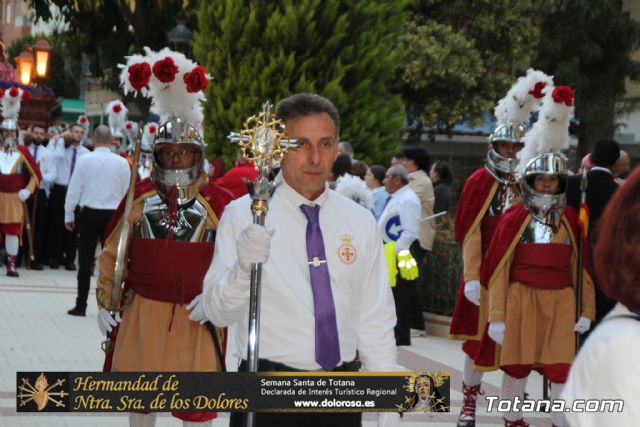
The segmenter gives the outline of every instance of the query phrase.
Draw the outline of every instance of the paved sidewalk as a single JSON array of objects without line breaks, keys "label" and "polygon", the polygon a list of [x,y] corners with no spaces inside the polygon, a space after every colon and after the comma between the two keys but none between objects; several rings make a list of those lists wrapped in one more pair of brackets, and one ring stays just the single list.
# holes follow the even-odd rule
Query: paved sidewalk
[{"label": "paved sidewalk", "polygon": [[[101,371],[103,355],[99,345],[103,339],[98,329],[96,317],[97,308],[91,303],[86,317],[67,316],[66,311],[74,305],[76,292],[75,272],[60,270],[29,271],[20,268],[20,278],[5,277],[3,266],[0,271],[0,378],[0,426],[96,426],[123,427],[128,426],[127,416],[122,414],[77,414],[60,416],[52,414],[35,414],[19,415],[15,412],[16,402],[16,371]],[[400,363],[412,371],[449,371],[451,375],[451,399],[452,411],[448,414],[407,414],[402,421],[402,426],[454,426],[462,402],[460,369],[463,365],[463,354],[460,348],[460,343],[437,337],[414,337],[412,346],[399,348],[398,353]],[[501,417],[496,413],[486,413],[487,401],[482,397],[478,402],[478,413],[477,426],[496,426],[503,425]],[[485,395],[498,396],[501,377],[500,373],[494,372],[485,375],[483,388]],[[541,376],[532,373],[527,390],[531,398],[541,398],[542,391]],[[551,425],[547,414],[535,414],[526,418],[532,425],[547,427]],[[167,415],[161,413],[156,426],[181,426],[182,422]],[[375,414],[365,414],[363,426],[375,427]],[[228,414],[220,414],[213,426],[227,426]],[[95,295],[92,290],[89,299],[94,302]],[[228,366],[233,366],[233,361],[229,361]]]}]

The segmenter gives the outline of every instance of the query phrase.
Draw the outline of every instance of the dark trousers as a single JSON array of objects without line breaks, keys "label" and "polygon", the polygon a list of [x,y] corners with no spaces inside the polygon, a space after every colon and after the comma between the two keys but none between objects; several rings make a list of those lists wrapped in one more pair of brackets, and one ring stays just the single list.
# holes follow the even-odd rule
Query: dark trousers
[{"label": "dark trousers", "polygon": [[419,276],[410,287],[411,311],[411,329],[425,330],[425,322],[422,310],[421,301],[418,289],[421,285],[423,290],[427,288],[422,285],[426,282],[427,267],[426,269],[428,258],[431,252],[422,248],[417,240],[412,245],[410,249],[419,267]]},{"label": "dark trousers", "polygon": [[[45,251],[44,242],[46,241],[47,225],[48,220],[47,216],[48,198],[45,190],[41,189],[38,192],[37,200],[35,210],[35,227],[33,228],[34,252],[35,262],[38,264],[43,264],[47,258]],[[31,203],[32,205],[32,198],[31,200],[29,208],[32,209]]]},{"label": "dark trousers", "polygon": [[[256,427],[306,426],[315,427],[360,427],[362,424],[362,413],[256,413],[255,418],[255,423]],[[261,359],[258,364],[258,371],[262,372],[287,371],[300,371],[279,363]],[[230,427],[243,427],[245,413],[230,413]],[[342,364],[334,369],[335,372],[340,372],[357,371],[360,363],[354,362]],[[246,362],[242,361],[239,368],[239,372],[246,371]]]},{"label": "dark trousers", "polygon": [[54,184],[51,190],[49,205],[49,215],[50,221],[49,234],[50,238],[49,245],[49,255],[53,261],[62,261],[67,264],[75,263],[76,253],[76,231],[70,232],[65,228],[64,221],[64,206],[67,190],[67,186]]},{"label": "dark trousers", "polygon": [[[410,331],[415,308],[413,307],[419,307],[419,303],[417,299],[417,284],[419,279],[409,281],[402,278],[398,270],[396,286],[392,288],[396,309],[397,323],[394,329],[396,341],[398,346],[411,344]],[[416,242],[410,246],[410,251],[416,262],[420,263],[422,250]]]},{"label": "dark trousers", "polygon": [[78,294],[77,292],[76,307],[82,309],[86,309],[89,291],[90,290],[91,268],[95,258],[95,251],[100,238],[104,232],[111,217],[116,210],[107,210],[95,209],[84,207],[81,211],[79,220],[76,224],[79,230],[79,246],[78,255],[79,264],[77,278]]}]

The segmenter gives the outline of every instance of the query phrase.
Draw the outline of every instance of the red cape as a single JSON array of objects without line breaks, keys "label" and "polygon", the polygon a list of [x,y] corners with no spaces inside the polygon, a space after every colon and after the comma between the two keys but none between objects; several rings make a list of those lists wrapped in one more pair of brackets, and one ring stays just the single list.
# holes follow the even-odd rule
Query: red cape
[{"label": "red cape", "polygon": [[235,166],[228,171],[221,177],[215,180],[216,183],[232,192],[237,199],[248,193],[248,187],[242,178],[246,178],[250,181],[254,181],[258,176],[258,171],[253,163],[243,163]]},{"label": "red cape", "polygon": [[474,225],[478,226],[486,211],[486,207],[493,197],[498,186],[496,179],[483,166],[470,175],[465,182],[458,204],[455,220],[455,240],[462,246],[466,237]]},{"label": "red cape", "polygon": [[25,146],[20,145],[16,147],[18,150],[27,161],[28,167],[33,174],[37,177],[37,181],[36,192],[38,186],[42,180],[42,175],[39,166],[36,161],[31,154],[29,149]]},{"label": "red cape", "polygon": [[[529,211],[519,202],[507,210],[504,215],[494,234],[483,263],[481,282],[490,288],[492,284],[491,280],[499,266],[502,264],[510,249],[513,250],[520,240],[520,232],[529,218]],[[500,349],[488,335],[488,329],[489,321],[484,326],[484,332],[474,358],[477,369],[481,371],[494,370],[498,368],[500,356]],[[577,251],[577,242],[576,238],[580,238],[577,214],[574,208],[566,205],[563,215],[566,219],[565,223],[570,226],[569,233],[573,248]],[[589,248],[588,244],[583,239],[583,267],[591,275]]]}]

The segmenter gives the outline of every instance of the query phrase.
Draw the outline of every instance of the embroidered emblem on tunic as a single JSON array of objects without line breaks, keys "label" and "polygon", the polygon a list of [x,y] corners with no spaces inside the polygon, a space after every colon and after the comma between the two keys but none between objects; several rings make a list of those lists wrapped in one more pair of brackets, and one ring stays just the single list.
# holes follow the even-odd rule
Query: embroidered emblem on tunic
[{"label": "embroidered emblem on tunic", "polygon": [[353,237],[347,234],[340,235],[340,239],[342,242],[338,249],[338,254],[341,261],[345,264],[350,265],[355,261],[356,257],[356,251],[354,247],[351,243]]}]

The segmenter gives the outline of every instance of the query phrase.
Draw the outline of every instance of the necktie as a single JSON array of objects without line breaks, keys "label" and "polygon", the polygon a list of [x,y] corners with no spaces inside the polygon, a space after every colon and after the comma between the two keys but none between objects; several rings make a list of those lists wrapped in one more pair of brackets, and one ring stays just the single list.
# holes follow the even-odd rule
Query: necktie
[{"label": "necktie", "polygon": [[385,202],[380,212],[381,215],[383,211],[384,212],[385,209],[392,197],[390,194],[385,200]]},{"label": "necktie", "polygon": [[77,149],[78,148],[74,147],[72,149],[72,156],[70,170],[70,178],[74,170],[76,161]]},{"label": "necktie", "polygon": [[335,308],[331,288],[329,271],[327,264],[323,239],[319,223],[319,205],[314,206],[302,205],[300,207],[308,222],[306,230],[306,242],[311,284],[314,302],[315,320],[315,350],[316,360],[324,370],[332,370],[341,360]]},{"label": "necktie", "polygon": [[38,160],[37,159],[38,146],[36,144],[34,147],[34,160]]}]

